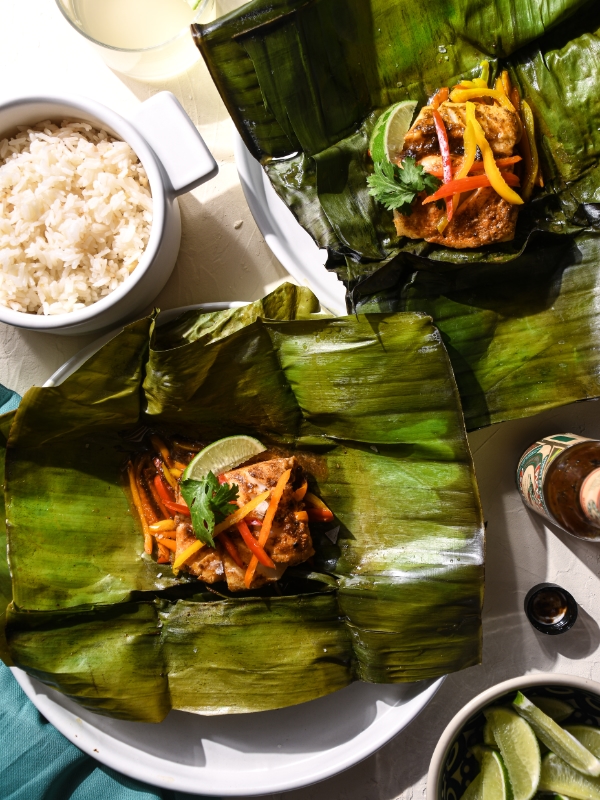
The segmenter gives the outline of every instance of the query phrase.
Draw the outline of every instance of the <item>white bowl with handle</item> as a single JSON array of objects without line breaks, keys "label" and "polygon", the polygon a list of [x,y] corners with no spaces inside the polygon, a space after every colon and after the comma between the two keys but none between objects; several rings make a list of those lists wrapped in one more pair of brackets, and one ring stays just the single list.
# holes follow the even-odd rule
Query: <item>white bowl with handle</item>
[{"label": "white bowl with handle", "polygon": [[87,122],[130,145],[146,171],[153,201],[153,220],[148,244],[138,265],[128,278],[111,293],[85,308],[64,314],[42,315],[16,311],[0,305],[0,322],[31,330],[64,335],[75,335],[109,328],[132,318],[150,304],[167,282],[176,262],[181,238],[181,222],[177,197],[217,175],[218,167],[197,129],[173,94],[162,91],[146,101],[127,119],[92,99],[75,96],[37,96],[23,97],[0,104],[0,139],[14,134],[19,126],[33,125],[48,119],[59,124],[64,119]]}]

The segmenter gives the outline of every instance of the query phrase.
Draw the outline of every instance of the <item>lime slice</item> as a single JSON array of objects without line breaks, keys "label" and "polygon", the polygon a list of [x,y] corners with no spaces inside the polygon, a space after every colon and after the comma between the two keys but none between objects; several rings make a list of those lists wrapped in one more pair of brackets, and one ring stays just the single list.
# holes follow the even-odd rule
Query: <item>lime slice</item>
[{"label": "lime slice", "polygon": [[585,725],[575,725],[571,726],[566,726],[565,730],[573,736],[596,757],[600,759],[600,729]]},{"label": "lime slice", "polygon": [[590,777],[574,769],[553,753],[548,753],[543,758],[539,790],[546,792],[554,792],[560,795],[564,795],[575,800],[600,800],[600,778]]},{"label": "lime slice", "polygon": [[575,769],[588,775],[596,777],[600,775],[600,761],[571,734],[562,728],[553,720],[530,701],[520,692],[518,692],[513,704],[518,713],[529,722],[539,739],[554,753]]},{"label": "lime slice", "polygon": [[490,750],[483,754],[481,774],[481,800],[509,800],[511,793],[508,776],[500,755],[496,751]]},{"label": "lime slice", "polygon": [[482,782],[481,774],[478,774],[471,782],[463,794],[460,800],[481,800]]},{"label": "lime slice", "polygon": [[210,470],[214,475],[218,475],[243,463],[267,449],[256,439],[242,434],[221,439],[212,443],[199,452],[192,460],[183,473],[182,480],[190,479],[199,481],[205,478]]},{"label": "lime slice", "polygon": [[491,726],[493,736],[500,750],[509,778],[515,800],[530,800],[536,793],[540,777],[541,763],[540,750],[536,736],[530,725],[521,717],[511,709],[502,707],[491,707],[484,711],[485,718]]},{"label": "lime slice", "polygon": [[395,159],[402,150],[406,134],[410,127],[417,104],[417,101],[402,101],[385,110],[379,118],[372,133],[369,145],[371,156],[374,162],[391,161]]},{"label": "lime slice", "polygon": [[537,707],[556,722],[560,723],[569,717],[573,713],[574,709],[569,703],[554,697],[538,697],[534,699]]}]

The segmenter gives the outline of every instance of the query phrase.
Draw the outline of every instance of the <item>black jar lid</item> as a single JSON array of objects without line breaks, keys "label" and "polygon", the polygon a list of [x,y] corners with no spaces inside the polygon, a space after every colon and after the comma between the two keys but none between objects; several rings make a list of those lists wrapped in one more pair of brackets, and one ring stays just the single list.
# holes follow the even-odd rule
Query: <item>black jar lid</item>
[{"label": "black jar lid", "polygon": [[578,615],[578,606],[572,595],[562,587],[552,583],[543,583],[535,586],[529,591],[525,599],[524,606],[525,612],[530,622],[536,630],[549,635],[555,635],[566,632],[573,627]]}]

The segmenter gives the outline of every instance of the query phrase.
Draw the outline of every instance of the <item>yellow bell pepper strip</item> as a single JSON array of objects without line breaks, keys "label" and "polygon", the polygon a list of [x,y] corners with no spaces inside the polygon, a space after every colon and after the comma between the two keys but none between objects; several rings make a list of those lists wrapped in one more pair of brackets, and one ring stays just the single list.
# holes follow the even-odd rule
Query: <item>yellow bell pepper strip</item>
[{"label": "yellow bell pepper strip", "polygon": [[131,462],[127,466],[130,489],[133,501],[139,516],[142,525],[144,536],[144,549],[147,554],[151,554],[153,546],[153,537],[144,513],[136,479],[136,472]]},{"label": "yellow bell pepper strip", "polygon": [[308,488],[308,484],[306,480],[305,480],[301,487],[294,492],[294,499],[299,502],[303,500],[306,494]]},{"label": "yellow bell pepper strip", "polygon": [[149,525],[149,529],[154,532],[158,532],[162,533],[167,532],[171,532],[176,530],[176,525],[173,519],[166,519]]},{"label": "yellow bell pepper strip", "polygon": [[242,569],[244,568],[244,564],[234,542],[230,538],[226,532],[222,532],[220,536],[220,540],[234,562],[238,567]]},{"label": "yellow bell pepper strip", "polygon": [[177,557],[173,563],[173,569],[177,570],[196,553],[205,545],[199,540],[197,540],[187,548]]},{"label": "yellow bell pepper strip", "polygon": [[[291,469],[287,469],[280,477],[275,487],[272,492],[270,502],[259,534],[258,543],[263,550],[270,534],[273,520],[280,502],[283,492],[291,474]],[[245,582],[246,588],[250,588],[258,562],[257,557],[253,555],[248,566],[245,576]]]},{"label": "yellow bell pepper strip", "polygon": [[[442,234],[448,225],[449,221],[446,213],[444,213],[437,224],[436,227],[439,233]],[[453,207],[455,204],[454,197],[460,197],[458,194],[453,197]]]},{"label": "yellow bell pepper strip", "polygon": [[[525,201],[529,200],[533,191],[537,179],[539,167],[539,157],[535,139],[535,130],[533,114],[531,108],[524,99],[521,104],[521,113],[524,125],[526,135],[522,138],[524,155],[527,155],[526,150],[529,149],[528,160],[526,157],[526,170],[523,185],[522,195]],[[525,146],[524,139],[528,140]]]},{"label": "yellow bell pepper strip", "polygon": [[177,468],[174,467],[170,469],[170,471],[171,475],[176,479],[180,478],[184,470]]},{"label": "yellow bell pepper strip", "polygon": [[167,466],[160,458],[156,457],[154,460],[154,464],[156,468],[158,474],[162,474],[168,484],[174,492],[177,492],[178,490],[177,482]]},{"label": "yellow bell pepper strip", "polygon": [[509,110],[514,112],[516,111],[509,99],[505,94],[503,90],[484,88],[472,88],[464,89],[458,86],[450,93],[450,100],[455,103],[462,103],[477,98],[489,97],[498,101],[503,106]]},{"label": "yellow bell pepper strip", "polygon": [[496,165],[493,152],[485,137],[484,131],[475,116],[475,109],[474,105],[469,104],[466,111],[468,120],[473,129],[476,142],[482,154],[485,172],[489,179],[491,185],[500,196],[508,202],[512,204],[519,205],[523,204],[523,199],[513,190],[512,190]]},{"label": "yellow bell pepper strip", "polygon": [[[475,105],[470,102],[466,102],[466,113],[465,130],[463,135],[464,155],[463,163],[455,178],[460,179],[465,178],[469,173],[475,161],[477,153],[477,147],[474,129],[471,121],[475,118]],[[453,198],[453,209],[457,210],[460,204],[461,198],[460,193],[456,193]]]},{"label": "yellow bell pepper strip", "polygon": [[507,97],[511,98],[512,87],[508,71],[504,69],[501,74],[501,79],[504,90]]},{"label": "yellow bell pepper strip", "polygon": [[263,547],[261,547],[249,529],[245,521],[242,520],[241,522],[237,523],[237,529],[246,545],[259,562],[265,566],[274,569],[275,565],[272,560],[266,552]]},{"label": "yellow bell pepper strip", "polygon": [[267,490],[254,498],[242,507],[227,517],[221,522],[216,525],[213,532],[213,537],[218,535],[222,532],[235,525],[244,518],[259,505],[268,498],[271,493],[271,490]]},{"label": "yellow bell pepper strip", "polygon": [[[488,174],[469,176],[462,179],[455,179],[451,183],[442,185],[434,194],[430,195],[423,200],[423,204],[434,202],[456,192],[464,192],[471,191],[475,189],[493,186]],[[510,172],[499,173],[503,181],[510,185],[519,186],[519,181],[518,176]]]},{"label": "yellow bell pepper strip", "polygon": [[313,507],[323,509],[329,511],[328,506],[318,497],[312,493],[308,492],[306,496],[306,503]]},{"label": "yellow bell pepper strip", "polygon": [[[441,154],[443,169],[443,176],[444,183],[452,182],[453,177],[452,164],[451,160],[448,136],[443,119],[439,111],[434,109],[433,116]],[[453,218],[453,198],[449,196],[446,200],[446,215],[449,223]]]},{"label": "yellow bell pepper strip", "polygon": [[168,467],[171,466],[172,462],[170,454],[168,449],[162,440],[156,435],[151,435],[151,443],[154,449],[160,453],[165,463]]}]

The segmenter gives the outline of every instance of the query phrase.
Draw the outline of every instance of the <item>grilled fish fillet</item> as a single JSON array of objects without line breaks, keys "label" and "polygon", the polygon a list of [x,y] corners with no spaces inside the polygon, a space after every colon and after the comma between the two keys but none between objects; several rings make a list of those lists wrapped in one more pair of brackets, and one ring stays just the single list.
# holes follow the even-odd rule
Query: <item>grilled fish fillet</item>
[{"label": "grilled fish fillet", "polygon": [[[518,214],[518,206],[509,203],[498,195],[490,186],[461,196],[461,202],[452,219],[441,234],[437,227],[445,214],[445,207],[439,209],[435,203],[423,205],[421,196],[413,203],[411,216],[406,216],[394,211],[394,221],[398,236],[419,239],[457,249],[478,247],[489,244],[509,241],[514,238]],[[503,107],[476,103],[475,113],[496,158],[510,157],[520,138],[521,128],[517,114]],[[424,107],[405,137],[404,148],[398,160],[411,156],[427,170],[441,170],[442,162],[431,108]],[[447,101],[438,108],[444,121],[448,134],[454,174],[459,170],[463,160],[466,105]]]},{"label": "grilled fish fillet", "polygon": [[[282,474],[289,469],[293,470],[279,504],[265,548],[275,564],[275,569],[258,564],[250,589],[258,588],[266,583],[279,580],[288,566],[301,563],[314,554],[308,523],[295,519],[295,512],[304,509],[303,503],[295,500],[293,487],[302,483],[303,473],[297,461],[293,458],[277,458],[232,470],[222,475],[223,482],[238,486],[239,493],[236,505],[241,507],[266,490],[274,488]],[[237,531],[227,533],[234,543],[244,565],[240,568],[216,538],[217,549],[204,547],[182,566],[182,570],[189,572],[209,584],[225,580],[231,591],[245,591],[244,576],[252,554]],[[176,531],[176,557],[196,541],[191,524],[187,519],[178,518],[179,522]],[[264,501],[250,516],[251,530],[257,535],[263,518],[268,508],[268,501]]]}]

